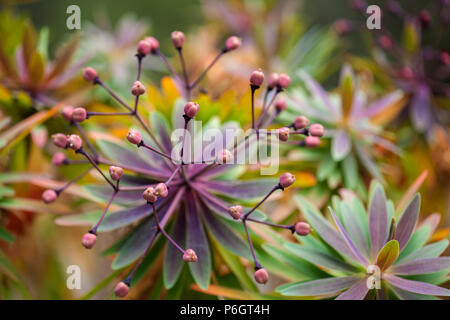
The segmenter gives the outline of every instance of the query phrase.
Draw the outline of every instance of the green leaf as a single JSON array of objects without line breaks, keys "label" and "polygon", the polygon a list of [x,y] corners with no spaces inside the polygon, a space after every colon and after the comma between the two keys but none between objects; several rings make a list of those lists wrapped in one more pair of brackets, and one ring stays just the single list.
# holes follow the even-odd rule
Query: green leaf
[{"label": "green leaf", "polygon": [[382,272],[383,271],[390,267],[396,260],[399,254],[399,244],[397,240],[390,240],[392,241],[387,242],[378,254],[376,263]]},{"label": "green leaf", "polygon": [[407,22],[404,27],[403,40],[403,44],[406,49],[411,53],[416,52],[418,49],[420,41],[420,32],[415,25],[411,22]]},{"label": "green leaf", "polygon": [[0,227],[0,239],[1,239],[7,242],[12,243],[14,242],[14,237],[5,229],[1,226]]},{"label": "green leaf", "polygon": [[336,163],[330,156],[327,156],[321,161],[319,166],[317,170],[317,178],[320,182],[324,180],[333,172],[337,165],[337,161]]},{"label": "green leaf", "polygon": [[350,153],[342,162],[342,166],[344,178],[344,181],[346,188],[353,189],[351,190],[355,189],[358,183],[359,176],[358,171],[358,166],[354,156]]},{"label": "green leaf", "polygon": [[122,270],[122,269],[115,271],[108,276],[100,282],[86,294],[82,297],[81,296],[80,300],[88,300],[104,288],[121,274]]}]

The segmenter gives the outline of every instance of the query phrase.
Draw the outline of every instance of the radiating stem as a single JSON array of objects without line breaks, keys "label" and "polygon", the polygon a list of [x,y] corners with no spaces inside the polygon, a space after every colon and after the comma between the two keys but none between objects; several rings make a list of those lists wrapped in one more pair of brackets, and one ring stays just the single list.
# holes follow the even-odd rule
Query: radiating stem
[{"label": "radiating stem", "polygon": [[102,81],[98,78],[97,79],[95,82],[95,83],[100,85],[101,86],[120,104],[131,112],[133,112],[132,108],[126,103],[117,95]]},{"label": "radiating stem", "polygon": [[172,161],[174,160],[168,155],[164,153],[159,151],[152,147],[144,143],[143,139],[140,144],[137,146],[139,147],[141,146],[150,150]]},{"label": "radiating stem", "polygon": [[78,181],[88,173],[92,168],[93,167],[90,167],[78,176],[75,178],[69,181],[64,185],[61,187],[57,189],[55,189],[55,193],[56,191],[58,195],[59,194],[69,187],[72,184]]},{"label": "radiating stem", "polygon": [[254,105],[254,101],[255,91],[259,88],[251,84],[251,100],[252,118],[252,129],[255,129],[255,118]]},{"label": "radiating stem", "polygon": [[279,189],[281,189],[281,186],[278,184],[277,186],[273,187],[271,191],[256,205],[248,212],[246,213],[242,219],[245,220],[249,217],[249,215],[255,211],[262,203],[266,201],[269,196],[274,192]]},{"label": "radiating stem", "polygon": [[[118,192],[118,188],[113,192],[113,193],[109,200],[109,201],[102,214],[102,215],[96,224],[92,229],[91,231],[93,234],[97,234],[97,230],[100,224],[104,218],[109,208],[112,203]],[[116,185],[118,186],[118,184]]]},{"label": "radiating stem", "polygon": [[80,153],[86,157],[92,165],[103,177],[111,186],[116,192],[117,190],[117,186],[112,183],[106,176],[98,166],[96,162],[94,161],[90,155],[81,148],[79,149],[74,152],[79,153]]},{"label": "radiating stem", "polygon": [[279,92],[281,92],[281,89],[277,88],[274,94],[269,103],[269,104],[264,106],[263,111],[259,117],[256,126],[256,128],[259,128],[263,120],[263,119],[267,113],[267,112],[270,108]]},{"label": "radiating stem", "polygon": [[180,59],[183,73],[184,79],[185,88],[187,96],[186,99],[189,100],[190,100],[191,92],[191,88],[189,82],[186,65],[184,57],[182,50],[182,48],[178,48],[177,50],[179,54]]},{"label": "radiating stem", "polygon": [[133,115],[133,113],[131,112],[87,112],[87,118],[89,118],[92,116],[116,116]]},{"label": "radiating stem", "polygon": [[207,73],[214,65],[225,52],[224,50],[221,50],[219,53],[213,60],[200,75],[189,87],[192,89],[196,87],[199,83],[206,75]]},{"label": "radiating stem", "polygon": [[75,122],[72,122],[77,128],[82,138],[86,144],[93,154],[95,159],[96,161],[98,157],[98,154],[96,150],[90,142],[84,130],[79,123]]},{"label": "radiating stem", "polygon": [[182,79],[181,78],[178,74],[173,68],[170,64],[165,56],[158,50],[157,50],[155,54],[160,58],[165,65],[166,67],[169,71],[176,79],[178,82],[183,83]]},{"label": "radiating stem", "polygon": [[255,264],[255,268],[260,266],[260,263],[259,263],[257,258],[255,252],[252,241],[251,240],[247,224],[246,225],[246,220],[242,220],[242,222],[246,232],[247,238],[253,258]]},{"label": "radiating stem", "polygon": [[294,225],[282,225],[269,222],[265,221],[262,221],[251,218],[248,218],[245,220],[249,221],[274,227],[282,228],[291,230],[292,232],[293,226]]},{"label": "radiating stem", "polygon": [[184,250],[171,238],[161,226],[159,222],[159,217],[158,219],[156,208],[154,203],[152,203],[153,211],[154,219],[155,217],[155,222],[159,231],[177,248],[183,255],[185,252],[185,250]]}]

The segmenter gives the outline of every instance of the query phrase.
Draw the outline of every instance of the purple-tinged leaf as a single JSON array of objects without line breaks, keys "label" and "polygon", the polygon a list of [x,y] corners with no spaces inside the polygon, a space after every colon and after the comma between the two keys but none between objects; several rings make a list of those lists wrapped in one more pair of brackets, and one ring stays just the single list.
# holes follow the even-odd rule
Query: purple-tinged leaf
[{"label": "purple-tinged leaf", "polygon": [[366,110],[362,115],[363,118],[371,117],[378,114],[382,112],[386,109],[390,107],[397,101],[403,97],[403,93],[401,91],[397,90],[383,97],[369,105]]},{"label": "purple-tinged leaf", "polygon": [[331,152],[332,156],[335,161],[339,161],[343,159],[347,156],[351,149],[352,143],[350,138],[348,134],[345,130],[339,129],[335,134],[332,141]]},{"label": "purple-tinged leaf", "polygon": [[152,208],[147,205],[148,204],[143,204],[143,205],[131,208],[128,208],[108,214],[104,219],[100,225],[98,229],[99,232],[106,232],[111,231],[130,224],[144,217],[148,216],[152,212]]},{"label": "purple-tinged leaf", "polygon": [[397,225],[395,239],[397,239],[399,243],[400,249],[401,251],[405,247],[409,240],[412,234],[418,219],[421,199],[418,193],[414,198],[409,204],[404,211]]},{"label": "purple-tinged leaf", "polygon": [[163,147],[165,148],[167,152],[171,152],[172,148],[171,136],[171,132],[170,127],[166,119],[163,115],[158,112],[152,112],[150,115],[150,121],[154,130],[162,143]]},{"label": "purple-tinged leaf", "polygon": [[366,267],[367,267],[369,263],[367,260],[357,248],[354,244],[350,237],[331,207],[329,207],[329,210],[338,228],[346,243],[354,255],[355,256],[356,256],[360,263],[361,263]]},{"label": "purple-tinged leaf", "polygon": [[[440,256],[445,250],[448,246],[449,245],[449,241],[445,239],[435,243],[430,244],[413,252],[402,259],[401,260],[402,263],[404,263],[418,259],[427,258],[434,258]],[[399,262],[398,260],[396,263]]]},{"label": "purple-tinged leaf", "polygon": [[410,110],[411,118],[415,128],[420,131],[425,131],[431,129],[431,125],[433,121],[432,108],[431,94],[430,90],[427,85],[423,84],[416,89],[415,94],[412,99],[410,106]]},{"label": "purple-tinged leaf", "polygon": [[403,263],[393,266],[390,270],[390,272],[399,275],[406,275],[425,274],[437,272],[448,269],[450,268],[450,257],[440,257],[438,258],[425,258]]},{"label": "purple-tinged leaf", "polygon": [[354,147],[359,159],[366,170],[375,178],[384,183],[384,179],[379,170],[376,164],[369,153],[362,147],[355,143]]},{"label": "purple-tinged leaf", "polygon": [[[165,252],[163,270],[163,274],[164,284],[167,289],[172,288],[176,283],[181,273],[184,263],[183,259],[182,254],[175,246],[168,242]],[[185,223],[185,215],[184,210],[181,210],[175,220],[174,225],[170,234],[173,240],[179,245],[183,248],[185,247],[185,232],[186,228]]]},{"label": "purple-tinged leaf", "polygon": [[396,260],[398,258],[399,252],[399,245],[398,241],[394,240],[390,240],[392,241],[387,242],[378,254],[376,261],[376,265],[380,268],[381,271],[383,271],[390,267]]},{"label": "purple-tinged leaf", "polygon": [[399,261],[421,248],[425,245],[431,234],[431,227],[428,225],[424,225],[420,227],[415,231],[410,239],[407,244],[400,253],[399,257]]},{"label": "purple-tinged leaf", "polygon": [[278,181],[277,179],[257,179],[259,180],[237,181],[218,181],[220,180],[212,181],[207,181],[203,182],[204,187],[212,192],[225,196],[236,199],[253,199],[261,197],[266,195],[271,189],[277,185]]},{"label": "purple-tinged leaf", "polygon": [[366,258],[369,257],[369,248],[367,239],[362,225],[359,219],[348,204],[344,202],[341,202],[341,214],[344,226],[355,245],[358,249]]},{"label": "purple-tinged leaf", "polygon": [[396,296],[401,300],[441,300],[433,296],[418,294],[403,290],[394,286],[390,286],[390,287]]},{"label": "purple-tinged leaf", "polygon": [[[143,191],[139,191],[133,190],[134,191],[125,190],[119,192],[114,199],[114,204],[133,205],[139,205],[145,203],[145,201],[142,197]],[[112,187],[108,185],[87,185],[83,187],[88,192],[94,196],[100,199],[109,199],[113,191]]]},{"label": "purple-tinged leaf", "polygon": [[371,244],[371,249],[372,257],[375,257],[384,245],[386,240],[388,229],[388,218],[386,204],[386,200],[384,192],[382,187],[380,184],[376,184],[375,186],[369,202],[369,232]]},{"label": "purple-tinged leaf", "polygon": [[335,299],[338,300],[363,300],[367,294],[369,290],[368,286],[367,285],[367,278],[363,278],[354,284],[347,290],[341,294]]},{"label": "purple-tinged leaf", "polygon": [[431,284],[423,282],[404,279],[388,273],[384,273],[382,278],[393,286],[411,292],[425,295],[444,296],[450,296],[450,290]]},{"label": "purple-tinged leaf", "polygon": [[304,296],[327,295],[337,293],[352,286],[360,280],[360,278],[356,276],[348,276],[346,277],[327,278],[303,282],[299,282],[280,286],[275,290],[283,295],[290,296]]},{"label": "purple-tinged leaf", "polygon": [[190,271],[196,282],[202,289],[206,289],[209,285],[210,281],[211,265],[211,258],[208,240],[201,221],[200,216],[202,208],[200,206],[198,201],[199,201],[193,193],[188,193],[186,198],[186,242],[187,248],[193,249],[196,253],[198,257],[198,261],[194,263],[189,263]]},{"label": "purple-tinged leaf", "polygon": [[420,226],[422,226],[421,227],[426,225],[430,227],[430,231],[429,235],[431,236],[436,230],[441,220],[441,214],[437,213],[434,213],[430,215],[423,221],[422,222]]}]

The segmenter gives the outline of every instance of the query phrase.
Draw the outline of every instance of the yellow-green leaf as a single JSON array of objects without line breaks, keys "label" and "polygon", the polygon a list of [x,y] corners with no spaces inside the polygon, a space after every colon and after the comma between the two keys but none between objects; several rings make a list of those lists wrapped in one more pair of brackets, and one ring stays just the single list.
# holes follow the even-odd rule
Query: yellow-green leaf
[{"label": "yellow-green leaf", "polygon": [[407,50],[412,53],[417,51],[419,46],[420,39],[420,35],[418,30],[414,24],[410,22],[407,22],[404,27],[403,42],[404,45]]},{"label": "yellow-green leaf", "polygon": [[28,65],[31,59],[33,53],[35,52],[37,44],[37,38],[35,30],[29,22],[25,24],[22,41],[23,56],[24,54],[25,63]]},{"label": "yellow-green leaf", "polygon": [[45,67],[45,63],[44,59],[40,53],[36,51],[32,54],[29,66],[30,82],[32,87],[38,87],[38,86],[41,82],[43,78]]},{"label": "yellow-green leaf", "polygon": [[388,242],[384,245],[384,246],[380,251],[377,257],[377,261],[376,263],[378,267],[379,267],[381,271],[385,270],[391,266],[396,260],[399,254],[399,244],[397,240],[392,240]]}]

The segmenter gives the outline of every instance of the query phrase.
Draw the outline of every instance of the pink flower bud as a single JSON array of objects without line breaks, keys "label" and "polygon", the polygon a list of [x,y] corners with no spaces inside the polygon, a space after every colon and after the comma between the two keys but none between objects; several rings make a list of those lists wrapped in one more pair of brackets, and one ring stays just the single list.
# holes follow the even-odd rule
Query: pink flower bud
[{"label": "pink flower bud", "polygon": [[143,193],[143,197],[147,202],[152,203],[156,202],[157,198],[157,196],[154,188],[152,187],[148,187]]},{"label": "pink flower bud", "polygon": [[151,52],[152,47],[150,42],[146,40],[140,40],[137,46],[137,51],[139,55],[145,56]]},{"label": "pink flower bud", "polygon": [[241,46],[242,42],[242,40],[236,36],[232,36],[228,38],[225,43],[225,50],[227,51],[231,51],[237,49]]},{"label": "pink flower bud", "polygon": [[217,159],[218,163],[223,164],[229,163],[233,161],[233,155],[229,150],[225,149],[224,149],[220,151],[219,150],[217,157]]},{"label": "pink flower bud", "polygon": [[410,67],[406,66],[402,68],[401,68],[398,73],[401,78],[405,80],[410,80],[414,79],[415,75],[413,71]]},{"label": "pink flower bud", "polygon": [[43,202],[47,204],[54,202],[58,197],[58,195],[55,191],[51,189],[48,189],[43,192],[42,197]]},{"label": "pink flower bud", "polygon": [[67,136],[61,133],[57,133],[57,134],[52,135],[52,140],[54,144],[58,147],[62,148],[66,148],[68,141]]},{"label": "pink flower bud", "polygon": [[281,73],[283,74],[280,74],[277,82],[277,86],[282,89],[285,89],[289,87],[291,79],[290,78],[287,74]]},{"label": "pink flower bud", "polygon": [[269,78],[268,82],[268,86],[269,88],[273,88],[277,86],[279,75],[278,73],[272,73]]},{"label": "pink flower bud", "polygon": [[87,113],[85,108],[80,107],[74,109],[72,115],[72,120],[76,122],[81,122],[87,119]]},{"label": "pink flower bud", "polygon": [[156,38],[152,37],[149,37],[145,38],[145,41],[148,41],[150,44],[152,54],[153,53],[155,53],[159,48],[159,42]]},{"label": "pink flower bud", "polygon": [[239,220],[242,214],[242,206],[238,205],[230,207],[229,206],[228,210],[227,210],[231,217],[232,216],[234,220]]},{"label": "pink flower bud", "polygon": [[294,125],[295,129],[302,129],[308,126],[309,124],[309,120],[304,116],[297,116],[294,121]]},{"label": "pink flower bud", "polygon": [[310,134],[313,136],[317,137],[321,137],[323,136],[325,132],[324,127],[320,124],[312,124],[309,129]]},{"label": "pink flower bud", "polygon": [[198,258],[194,250],[190,249],[187,249],[183,255],[183,260],[186,262],[197,262],[198,260]]},{"label": "pink flower bud", "polygon": [[277,130],[277,132],[279,140],[280,140],[284,142],[289,140],[290,129],[286,127],[282,127]]},{"label": "pink flower bud", "polygon": [[307,136],[305,139],[305,143],[307,147],[312,148],[314,148],[320,145],[320,138],[315,136]]},{"label": "pink flower bud", "polygon": [[198,113],[199,109],[199,105],[197,103],[191,102],[187,102],[184,108],[184,112],[186,116],[192,119]]},{"label": "pink flower bud", "polygon": [[97,72],[94,68],[88,67],[83,70],[83,78],[87,81],[91,82],[95,81],[98,77],[98,73]]},{"label": "pink flower bud", "polygon": [[295,224],[295,231],[298,235],[302,236],[306,236],[310,233],[311,229],[310,225],[308,223],[304,222],[299,222]]},{"label": "pink flower bud", "polygon": [[349,33],[352,29],[352,25],[348,20],[344,19],[339,19],[333,24],[333,28],[335,31],[339,36],[343,36]]},{"label": "pink flower bud", "polygon": [[443,50],[440,54],[440,60],[444,65],[449,66],[450,64],[450,54],[448,52],[444,51]]},{"label": "pink flower bud", "polygon": [[265,284],[268,282],[269,278],[268,272],[263,268],[262,268],[255,271],[254,276],[255,281],[260,284]]},{"label": "pink flower bud", "polygon": [[263,84],[264,80],[264,74],[262,71],[258,70],[257,71],[253,71],[250,77],[250,83],[252,86],[259,87]]},{"label": "pink flower bud", "polygon": [[140,144],[142,140],[142,136],[141,135],[138,131],[134,130],[130,130],[127,134],[126,138],[130,143],[138,145]]},{"label": "pink flower bud", "polygon": [[112,180],[117,181],[122,177],[123,173],[123,169],[120,167],[114,166],[110,166],[109,168],[109,172],[112,179]]},{"label": "pink flower bud", "polygon": [[58,152],[54,154],[52,158],[52,164],[58,166],[64,164],[66,160],[66,158],[65,154],[61,152]]},{"label": "pink flower bud", "polygon": [[393,44],[392,40],[389,36],[385,35],[383,35],[378,38],[378,42],[381,48],[388,50],[392,48]]},{"label": "pink flower bud", "polygon": [[146,91],[145,86],[139,81],[135,81],[131,89],[131,93],[135,96],[139,96],[144,94]]},{"label": "pink flower bud", "polygon": [[287,106],[286,100],[284,98],[280,97],[276,100],[275,105],[275,107],[277,111],[277,112],[281,112],[285,110],[286,110]]},{"label": "pink flower bud", "polygon": [[70,135],[68,139],[67,138],[68,147],[69,147],[76,151],[77,150],[79,150],[82,146],[82,142],[81,138],[77,135]]},{"label": "pink flower bud", "polygon": [[128,295],[129,291],[129,287],[128,286],[125,282],[121,281],[116,286],[114,290],[114,293],[117,297],[122,298],[123,298]]},{"label": "pink flower bud", "polygon": [[180,49],[181,49],[183,45],[185,40],[185,36],[183,32],[179,31],[173,31],[171,34],[172,41],[175,48]]},{"label": "pink flower bud", "polygon": [[61,114],[63,117],[65,119],[70,122],[71,120],[72,122],[72,116],[74,108],[71,106],[66,106],[62,109]]},{"label": "pink flower bud", "polygon": [[168,193],[168,191],[167,187],[165,183],[159,183],[155,188],[155,194],[157,197],[161,197],[163,198],[167,197]]},{"label": "pink flower bud", "polygon": [[292,185],[295,181],[295,176],[290,173],[285,173],[280,176],[280,182],[281,187],[286,188]]},{"label": "pink flower bud", "polygon": [[423,28],[427,28],[430,24],[432,20],[432,17],[429,11],[425,10],[422,10],[419,15],[419,19],[421,24]]},{"label": "pink flower bud", "polygon": [[91,233],[87,233],[83,235],[81,242],[83,246],[87,249],[92,249],[94,246],[95,245],[97,236],[95,234]]}]

